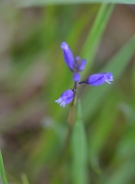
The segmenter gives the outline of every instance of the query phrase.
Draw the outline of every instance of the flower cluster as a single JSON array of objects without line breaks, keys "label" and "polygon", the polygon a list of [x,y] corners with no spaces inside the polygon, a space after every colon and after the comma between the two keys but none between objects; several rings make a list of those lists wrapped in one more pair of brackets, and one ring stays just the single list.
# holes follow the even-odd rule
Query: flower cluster
[{"label": "flower cluster", "polygon": [[80,73],[83,69],[84,71],[84,68],[86,64],[86,60],[84,59],[81,60],[79,56],[76,56],[74,59],[72,52],[69,47],[67,43],[66,42],[62,42],[61,47],[63,51],[63,54],[65,62],[70,70],[74,73],[73,78],[74,81],[77,82],[81,79],[80,78],[79,71]]},{"label": "flower cluster", "polygon": [[[80,84],[84,83],[92,86],[96,86],[104,84],[106,82],[110,85],[113,80],[113,76],[111,72],[106,73],[102,73],[94,74],[90,75],[86,80],[79,82],[80,80],[80,75],[79,73],[84,70],[86,64],[86,60],[84,59],[81,60],[79,56],[74,57],[71,50],[66,42],[62,42],[61,47],[63,51],[64,60],[69,69],[73,72],[73,78],[74,82],[80,85]],[[72,90],[70,89],[62,93],[59,99],[55,101],[56,103],[60,104],[60,106],[64,107],[72,101],[74,97],[74,93],[75,89]]]}]

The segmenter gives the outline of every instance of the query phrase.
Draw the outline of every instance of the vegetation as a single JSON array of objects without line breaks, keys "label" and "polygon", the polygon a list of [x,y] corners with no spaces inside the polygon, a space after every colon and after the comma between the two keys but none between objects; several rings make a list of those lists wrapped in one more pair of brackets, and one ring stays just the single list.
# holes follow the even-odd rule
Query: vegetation
[{"label": "vegetation", "polygon": [[[0,183],[5,184],[9,183],[16,184],[127,184],[135,184],[135,178],[135,109],[135,64],[134,60],[135,46],[135,36],[134,32],[135,12],[133,5],[98,4],[89,4],[94,1],[86,0],[84,4],[78,0],[74,0],[71,2],[56,0],[49,1],[45,0],[35,0],[23,1],[19,0],[9,4],[0,3],[0,36],[1,38],[0,47],[0,146],[1,150],[0,155]],[[87,60],[86,68],[81,74],[82,80],[94,73],[105,72],[112,72],[115,81],[110,85],[106,84],[99,86],[87,86],[83,84],[78,88],[77,95],[77,103],[62,108],[54,101],[60,97],[63,91],[73,88],[72,74],[65,64],[60,46],[63,41],[67,42],[74,53]],[[107,0],[103,2],[120,3],[134,3],[134,0],[126,1],[128,0]]]}]

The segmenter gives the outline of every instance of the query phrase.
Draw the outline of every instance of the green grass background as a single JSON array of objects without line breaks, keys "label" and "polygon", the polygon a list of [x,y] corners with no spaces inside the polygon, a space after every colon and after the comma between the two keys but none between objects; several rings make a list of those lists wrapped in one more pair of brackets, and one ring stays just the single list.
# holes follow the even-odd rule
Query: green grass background
[{"label": "green grass background", "polygon": [[[134,55],[135,51],[135,5],[95,4],[86,4],[93,1],[73,1],[38,1],[30,0],[28,1],[11,1],[9,3],[0,2],[0,8],[0,103],[0,183],[5,184],[10,183],[17,184],[135,184],[135,61]],[[62,92],[73,87],[72,74],[65,64],[60,46],[62,41],[66,41],[70,46],[75,56],[79,55],[87,60],[87,64],[85,70],[80,74],[83,80],[92,73],[105,72],[112,72],[114,77],[114,82],[110,85],[106,84],[95,87],[83,85],[79,87],[77,95],[79,100],[76,107],[76,116],[66,156],[62,157],[68,126],[67,119],[70,105],[63,108],[54,102],[60,96]],[[105,1],[108,2],[134,3],[134,0],[130,1]]]}]

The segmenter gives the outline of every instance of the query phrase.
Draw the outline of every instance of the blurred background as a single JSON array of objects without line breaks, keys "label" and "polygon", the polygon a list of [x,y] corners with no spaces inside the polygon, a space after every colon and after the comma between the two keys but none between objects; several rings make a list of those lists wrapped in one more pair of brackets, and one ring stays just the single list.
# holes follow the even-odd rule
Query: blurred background
[{"label": "blurred background", "polygon": [[40,5],[12,3],[7,1],[1,1],[0,4],[0,146],[2,153],[8,182],[14,184],[28,184],[28,182],[34,184],[64,184],[73,183],[70,174],[70,167],[71,161],[70,157],[63,162],[59,162],[64,143],[67,126],[67,116],[71,105],[62,108],[53,101],[59,98],[62,92],[73,87],[72,74],[65,64],[60,46],[62,41],[66,41],[70,46],[75,56],[79,55],[87,60],[86,70],[82,71],[82,80],[92,73],[103,71],[113,72],[114,77],[114,81],[112,85],[103,84],[103,86],[93,87],[83,85],[79,87],[78,96],[81,100],[82,108],[82,115],[86,132],[88,146],[87,177],[87,183],[96,184],[135,184],[135,79],[135,64],[134,60],[135,42],[135,5],[117,5],[113,6],[109,5],[93,4],[52,5]]}]

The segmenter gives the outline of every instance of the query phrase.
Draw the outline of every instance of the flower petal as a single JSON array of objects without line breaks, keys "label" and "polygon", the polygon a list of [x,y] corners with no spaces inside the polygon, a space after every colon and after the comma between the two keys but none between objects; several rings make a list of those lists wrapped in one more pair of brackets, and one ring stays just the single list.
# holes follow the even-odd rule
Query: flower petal
[{"label": "flower petal", "polygon": [[80,66],[79,67],[79,71],[85,70],[84,69],[84,68],[86,64],[86,60],[84,58],[81,62]]},{"label": "flower petal", "polygon": [[73,99],[74,94],[73,90],[65,90],[67,91],[63,92],[61,96],[62,100],[66,102],[66,104],[70,103]]},{"label": "flower petal", "polygon": [[102,74],[94,74],[88,77],[87,81],[86,79],[86,84],[88,84],[94,86],[100,85],[104,83],[105,81],[105,79],[104,74],[100,73]]},{"label": "flower petal", "polygon": [[112,84],[111,83],[114,79],[113,80],[113,76],[111,72],[107,72],[109,73],[103,73],[105,78],[105,82],[107,82],[108,84]]},{"label": "flower petal", "polygon": [[79,73],[74,73],[73,79],[76,83],[77,82],[80,80],[80,76]]},{"label": "flower petal", "polygon": [[62,42],[61,47],[63,51],[64,59],[67,65],[72,72],[74,69],[74,58],[72,52],[69,47],[67,43],[66,42]]},{"label": "flower petal", "polygon": [[107,84],[111,84],[111,83],[114,79],[113,80],[113,76],[111,72],[107,72],[109,73],[104,73],[94,74],[88,77],[86,81],[83,81],[78,84],[80,84],[85,83],[93,86],[100,85],[101,85],[105,82],[109,83]]},{"label": "flower petal", "polygon": [[57,100],[54,101],[59,104],[60,103],[62,102],[62,98],[61,97]]},{"label": "flower petal", "polygon": [[55,100],[56,103],[60,104],[60,106],[64,107],[71,102],[72,102],[74,95],[74,94],[73,90],[65,90],[67,91],[63,92],[58,100]]},{"label": "flower petal", "polygon": [[115,80],[113,78],[113,76],[111,72],[107,72],[109,73],[106,73],[106,78],[107,80],[111,81]]}]

